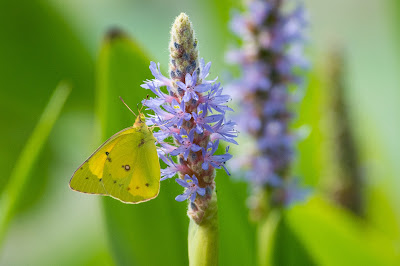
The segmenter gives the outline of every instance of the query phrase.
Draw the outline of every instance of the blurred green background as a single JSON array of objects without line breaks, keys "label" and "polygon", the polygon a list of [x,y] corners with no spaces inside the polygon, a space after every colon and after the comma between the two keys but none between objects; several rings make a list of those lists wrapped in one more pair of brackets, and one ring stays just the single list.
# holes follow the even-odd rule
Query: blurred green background
[{"label": "blurred green background", "polygon": [[[173,200],[180,190],[173,180],[162,182],[160,197],[153,201],[135,206],[122,204],[118,201],[72,192],[67,185],[74,171],[106,137],[133,123],[134,118],[117,98],[121,95],[132,108],[148,93],[139,87],[142,81],[152,77],[148,68],[150,60],[161,63],[165,74],[168,62],[169,27],[180,12],[186,12],[192,20],[199,43],[200,56],[212,62],[210,77],[222,76],[227,67],[224,63],[224,51],[236,42],[227,27],[231,8],[241,8],[241,2],[232,0],[214,1],[196,1],[62,0],[40,0],[22,1],[0,0],[0,102],[1,133],[0,165],[3,170],[0,181],[0,191],[5,194],[11,174],[30,162],[16,163],[54,90],[62,79],[72,84],[72,91],[55,125],[34,164],[16,207],[16,212],[7,230],[0,252],[0,265],[187,265],[187,228],[186,205]],[[400,3],[396,0],[354,0],[350,1],[306,0],[310,18],[308,53],[312,66],[296,125],[307,125],[310,129],[310,135],[299,144],[298,159],[294,174],[315,191],[309,200],[286,211],[272,238],[272,262],[276,265],[400,265],[400,181],[396,177],[400,172],[400,143],[398,137],[400,130],[400,77],[397,73],[400,66]],[[330,62],[329,53],[338,46],[344,47],[346,64],[344,96],[362,172],[364,214],[360,218],[335,204],[326,194],[330,165],[329,134],[324,130],[326,101],[329,96],[327,66]],[[255,226],[249,223],[245,202],[247,189],[243,183],[233,181],[220,171],[217,178],[220,225],[220,265],[252,265],[256,263]],[[104,38],[109,29],[118,27],[127,35]]]}]

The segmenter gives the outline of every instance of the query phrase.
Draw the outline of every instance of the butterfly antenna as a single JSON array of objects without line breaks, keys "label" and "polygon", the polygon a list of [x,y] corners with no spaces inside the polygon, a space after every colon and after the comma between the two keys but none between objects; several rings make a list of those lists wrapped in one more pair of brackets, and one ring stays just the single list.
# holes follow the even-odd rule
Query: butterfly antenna
[{"label": "butterfly antenna", "polygon": [[119,97],[120,99],[127,108],[136,116],[137,116],[135,112],[132,111],[130,107],[126,104],[122,98],[123,97]]},{"label": "butterfly antenna", "polygon": [[149,95],[147,95],[145,100],[144,100],[140,109],[140,111],[138,108],[138,111],[140,114],[146,102],[149,98]]}]

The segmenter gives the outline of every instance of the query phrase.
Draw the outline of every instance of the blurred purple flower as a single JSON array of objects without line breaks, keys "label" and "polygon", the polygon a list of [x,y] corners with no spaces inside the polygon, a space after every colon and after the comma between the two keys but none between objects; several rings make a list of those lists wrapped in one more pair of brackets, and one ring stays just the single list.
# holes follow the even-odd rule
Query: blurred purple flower
[{"label": "blurred purple flower", "polygon": [[[294,153],[294,138],[289,128],[293,115],[290,109],[291,99],[288,92],[288,88],[293,85],[298,86],[302,84],[302,78],[298,75],[310,65],[304,56],[303,46],[306,40],[303,31],[307,24],[304,8],[300,4],[291,10],[284,7],[285,1],[252,0],[248,2],[247,11],[241,14],[237,13],[232,17],[231,26],[234,32],[242,39],[243,46],[233,50],[227,54],[227,61],[240,65],[242,71],[240,79],[232,81],[228,87],[232,92],[233,97],[237,98],[241,111],[237,118],[239,129],[250,136],[256,148],[246,155],[237,171],[244,171],[247,181],[258,189],[267,187],[273,190],[282,187],[290,177],[290,170]],[[229,132],[228,123],[221,125],[217,122],[213,127],[214,133],[210,135],[212,140],[221,139],[229,141],[232,136]]]}]

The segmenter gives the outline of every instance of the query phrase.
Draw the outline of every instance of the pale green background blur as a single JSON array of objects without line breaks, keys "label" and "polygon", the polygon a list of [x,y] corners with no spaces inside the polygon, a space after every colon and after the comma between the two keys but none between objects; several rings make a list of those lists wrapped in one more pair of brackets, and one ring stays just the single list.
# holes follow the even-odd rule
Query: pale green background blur
[{"label": "pale green background blur", "polygon": [[[74,0],[50,0],[22,1],[0,0],[0,107],[1,131],[0,166],[3,170],[0,179],[0,192],[5,187],[14,164],[32,131],[52,92],[60,80],[68,80],[73,86],[72,93],[41,155],[22,198],[18,212],[9,229],[0,254],[0,265],[114,265],[108,243],[100,197],[79,194],[68,189],[68,182],[74,170],[99,144],[99,123],[94,113],[95,95],[95,62],[104,34],[112,27],[119,27],[130,35],[147,53],[152,60],[167,66],[168,58],[169,26],[180,12],[185,12],[190,16],[196,31],[201,56],[212,63],[211,76],[220,76],[227,67],[224,63],[224,51],[235,42],[227,27],[230,8],[241,7],[238,1],[182,1]],[[348,88],[346,95],[353,129],[355,133],[366,184],[366,214],[365,223],[391,242],[396,253],[400,248],[400,179],[400,140],[400,78],[398,71],[400,64],[400,4],[395,0],[307,0],[306,5],[310,14],[309,42],[307,52],[312,62],[312,76],[318,80],[323,79],[322,67],[326,62],[328,53],[338,45],[345,47],[348,63],[346,77]],[[324,179],[322,165],[314,152],[325,139],[319,133],[319,109],[315,108],[305,116],[300,113],[298,123],[312,123],[311,139],[300,145],[300,160],[297,174],[304,179],[304,183],[318,190]],[[175,192],[163,190],[163,183],[160,190],[169,196],[171,205],[181,205],[183,218],[186,204],[174,201]],[[324,93],[322,87],[320,92],[305,95],[305,103],[318,107],[318,99],[311,96]],[[236,209],[235,204],[227,204],[228,208]],[[186,250],[181,250],[182,256],[187,256]]]}]

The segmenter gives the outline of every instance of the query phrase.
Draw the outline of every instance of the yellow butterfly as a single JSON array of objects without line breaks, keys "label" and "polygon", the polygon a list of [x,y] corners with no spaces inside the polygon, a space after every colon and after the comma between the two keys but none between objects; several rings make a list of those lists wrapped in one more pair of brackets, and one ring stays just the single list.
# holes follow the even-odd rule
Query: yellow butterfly
[{"label": "yellow butterfly", "polygon": [[108,195],[125,203],[140,203],[157,197],[160,187],[160,166],[155,143],[156,140],[151,131],[145,123],[145,116],[139,113],[133,126],[125,129],[117,133],[110,138],[95,151],[74,173],[70,181],[69,186],[73,190],[85,193],[104,195]]}]

